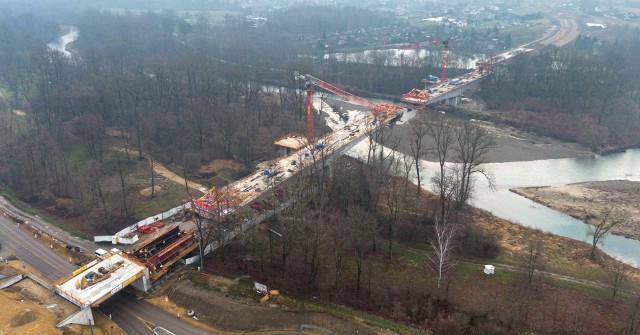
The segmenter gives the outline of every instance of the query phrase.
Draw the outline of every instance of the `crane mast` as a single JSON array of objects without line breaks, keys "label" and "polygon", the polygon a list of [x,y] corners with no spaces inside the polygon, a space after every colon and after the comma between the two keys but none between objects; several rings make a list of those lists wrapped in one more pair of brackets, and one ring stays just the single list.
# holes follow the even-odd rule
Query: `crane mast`
[{"label": "crane mast", "polygon": [[444,46],[442,62],[442,69],[441,76],[440,80],[442,84],[446,82],[446,72],[448,57],[448,40],[445,40],[442,42]]},{"label": "crane mast", "polygon": [[310,81],[306,83],[307,91],[307,140],[309,144],[314,142],[314,127],[313,123],[314,119],[313,110],[313,85]]}]

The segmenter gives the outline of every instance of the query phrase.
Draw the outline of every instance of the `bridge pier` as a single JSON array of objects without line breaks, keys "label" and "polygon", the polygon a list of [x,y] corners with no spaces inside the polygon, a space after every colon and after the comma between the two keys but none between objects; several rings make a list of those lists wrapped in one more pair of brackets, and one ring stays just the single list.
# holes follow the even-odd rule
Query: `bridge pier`
[{"label": "bridge pier", "polygon": [[150,289],[152,285],[150,280],[150,276],[149,269],[145,267],[143,276],[142,276],[131,283],[131,286],[138,290],[142,292],[146,292]]},{"label": "bridge pier", "polygon": [[92,312],[91,307],[84,307],[61,322],[57,324],[58,329],[59,328],[64,326],[70,324],[91,325],[89,326],[95,325],[95,323]]},{"label": "bridge pier", "polygon": [[445,100],[445,104],[451,106],[456,106],[458,105],[460,100],[459,96],[455,96],[455,97],[448,98]]}]

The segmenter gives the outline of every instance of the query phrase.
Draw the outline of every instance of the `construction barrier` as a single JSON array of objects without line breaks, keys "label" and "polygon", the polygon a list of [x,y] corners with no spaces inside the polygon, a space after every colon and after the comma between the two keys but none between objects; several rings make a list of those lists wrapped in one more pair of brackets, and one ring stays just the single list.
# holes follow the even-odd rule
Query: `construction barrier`
[{"label": "construction barrier", "polygon": [[116,244],[123,244],[128,245],[133,244],[139,240],[138,234],[134,235],[130,238],[125,237],[116,235],[100,236],[94,236],[94,242],[98,243],[103,242],[107,242],[115,245]]},{"label": "construction barrier", "polygon": [[191,257],[182,259],[181,262],[186,265],[194,264],[195,263],[199,261],[199,255],[198,255]]},{"label": "construction barrier", "polygon": [[[153,216],[149,217],[119,231],[115,235],[121,238],[130,233],[138,231],[138,227],[148,225],[158,221],[163,220],[178,214],[181,210],[190,209],[191,203],[189,202],[171,209],[163,213],[157,214]],[[126,243],[120,242],[118,242],[124,244]]]},{"label": "construction barrier", "polygon": [[106,242],[112,243],[114,236],[109,235],[107,236],[94,236],[94,241],[95,243]]}]

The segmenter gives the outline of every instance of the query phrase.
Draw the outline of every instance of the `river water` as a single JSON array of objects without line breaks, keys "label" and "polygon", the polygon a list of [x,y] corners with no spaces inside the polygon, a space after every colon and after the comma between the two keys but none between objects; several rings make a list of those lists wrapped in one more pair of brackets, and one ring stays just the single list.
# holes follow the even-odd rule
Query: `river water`
[{"label": "river water", "polygon": [[[473,205],[491,212],[495,215],[513,222],[545,231],[590,243],[590,238],[587,234],[587,227],[584,222],[536,203],[509,191],[510,188],[535,186],[560,185],[589,181],[622,180],[640,181],[640,149],[632,149],[625,152],[592,158],[578,159],[560,159],[488,164],[484,166],[496,176],[496,188],[495,192],[489,189],[486,181],[479,181],[476,188],[477,192],[473,201]],[[614,235],[607,235],[600,248],[608,254],[636,266],[640,266],[640,241],[629,239],[625,237]]]},{"label": "river water", "polygon": [[66,57],[71,57],[71,52],[66,50],[66,46],[77,39],[79,35],[78,29],[74,26],[65,25],[61,25],[61,29],[67,32],[66,34],[61,36],[54,41],[47,44],[48,48],[62,52]]},{"label": "river water", "polygon": [[[380,50],[367,50],[362,52],[340,53],[325,54],[323,59],[334,59],[342,62],[353,63],[360,63],[373,64],[377,56],[384,57],[384,66],[408,66],[419,67],[425,63],[425,59],[435,56],[438,60],[441,56],[441,52],[434,52],[424,49],[384,49]],[[486,56],[482,54],[471,57],[467,57],[459,56],[451,52],[449,54],[448,68],[475,69],[476,62],[486,58]]]},{"label": "river water", "polygon": [[[491,172],[495,178],[495,190],[490,189],[485,179],[478,179],[475,186],[475,194],[471,202],[474,206],[488,211],[501,218],[526,226],[574,239],[591,243],[586,223],[579,220],[529,200],[510,191],[513,188],[539,186],[554,186],[580,182],[614,180],[623,180],[640,181],[640,149],[630,149],[625,152],[585,159],[560,159],[484,164],[485,169]],[[600,248],[608,254],[635,266],[640,266],[640,241],[634,240],[621,236],[609,234],[604,238]],[[423,181],[434,175],[437,168],[437,163],[424,161]]]}]

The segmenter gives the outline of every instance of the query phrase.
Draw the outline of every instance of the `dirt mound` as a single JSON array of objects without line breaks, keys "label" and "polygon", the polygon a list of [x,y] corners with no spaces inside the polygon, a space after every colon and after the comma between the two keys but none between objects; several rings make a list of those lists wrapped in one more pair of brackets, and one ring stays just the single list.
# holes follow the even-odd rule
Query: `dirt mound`
[{"label": "dirt mound", "polygon": [[35,321],[36,319],[36,313],[35,313],[29,309],[26,309],[16,315],[10,320],[9,325],[13,328],[19,327]]},{"label": "dirt mound", "polygon": [[200,173],[204,172],[217,171],[221,169],[228,168],[226,169],[238,170],[242,168],[242,164],[238,162],[231,160],[214,160],[202,166],[199,170]]},{"label": "dirt mound", "polygon": [[[143,196],[151,196],[151,187],[150,187],[140,190],[139,193]],[[154,189],[156,194],[160,192],[162,190],[161,186],[154,186]]]}]

